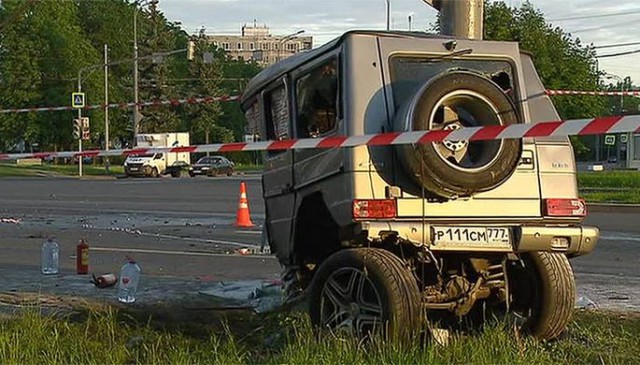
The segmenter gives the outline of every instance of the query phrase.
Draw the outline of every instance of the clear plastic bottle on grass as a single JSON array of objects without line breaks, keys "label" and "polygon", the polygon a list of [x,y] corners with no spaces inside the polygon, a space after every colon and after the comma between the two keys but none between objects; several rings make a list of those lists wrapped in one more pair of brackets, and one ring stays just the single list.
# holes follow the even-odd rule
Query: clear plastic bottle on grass
[{"label": "clear plastic bottle on grass", "polygon": [[57,274],[59,270],[59,244],[51,237],[46,240],[42,246],[41,259],[41,270],[42,274],[49,275]]},{"label": "clear plastic bottle on grass", "polygon": [[118,284],[118,300],[123,303],[131,303],[135,302],[137,290],[140,278],[141,270],[133,258],[128,258],[128,262],[121,268]]}]

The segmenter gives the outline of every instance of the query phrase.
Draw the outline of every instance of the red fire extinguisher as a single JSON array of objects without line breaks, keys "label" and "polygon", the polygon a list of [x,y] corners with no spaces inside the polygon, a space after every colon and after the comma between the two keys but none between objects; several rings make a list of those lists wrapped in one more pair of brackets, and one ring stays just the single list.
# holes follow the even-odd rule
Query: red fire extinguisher
[{"label": "red fire extinguisher", "polygon": [[84,239],[80,239],[80,240],[76,248],[77,264],[77,274],[87,274],[89,267],[89,246]]}]

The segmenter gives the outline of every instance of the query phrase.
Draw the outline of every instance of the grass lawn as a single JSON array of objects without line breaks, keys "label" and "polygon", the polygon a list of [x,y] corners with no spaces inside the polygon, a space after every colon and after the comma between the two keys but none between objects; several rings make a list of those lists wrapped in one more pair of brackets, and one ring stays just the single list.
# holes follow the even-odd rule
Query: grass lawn
[{"label": "grass lawn", "polygon": [[580,187],[601,188],[617,188],[640,189],[640,171],[604,171],[602,172],[582,172],[578,173],[578,183]]},{"label": "grass lawn", "polygon": [[517,334],[513,328],[501,323],[493,323],[477,333],[454,334],[446,346],[437,345],[428,339],[418,339],[407,346],[380,341],[362,344],[350,337],[327,334],[323,337],[315,336],[306,317],[301,314],[283,314],[257,315],[245,312],[226,312],[220,320],[208,322],[200,318],[198,312],[192,312],[190,320],[173,323],[162,317],[141,317],[109,309],[64,316],[43,316],[35,308],[15,316],[0,319],[0,357],[3,363],[54,364],[80,363],[87,364],[126,364],[205,363],[228,364],[262,363],[271,364],[388,364],[492,363],[511,364],[622,364],[640,363],[640,315],[590,312],[577,312],[565,336],[559,341],[544,343]]},{"label": "grass lawn", "polygon": [[581,196],[590,202],[629,203],[640,204],[640,171],[607,171],[603,172],[584,172],[578,173],[578,185],[581,191]]},{"label": "grass lawn", "polygon": [[[0,163],[0,177],[14,177],[37,176],[78,176],[78,165],[56,165],[52,164],[32,165],[19,166],[14,164],[6,163]],[[103,176],[107,174],[103,165],[85,165],[83,167],[83,175],[88,176]],[[236,165],[235,170],[241,172],[262,171],[263,165]],[[110,175],[120,175],[124,174],[124,169],[122,165],[110,165]]]},{"label": "grass lawn", "polygon": [[[78,176],[78,165],[56,165],[52,164],[32,165],[20,166],[13,164],[0,164],[0,177],[13,177],[36,176]],[[83,174],[90,176],[107,175],[104,166],[94,165],[85,165],[83,167]],[[123,174],[124,172],[122,166],[112,166],[110,168],[110,174]]]}]

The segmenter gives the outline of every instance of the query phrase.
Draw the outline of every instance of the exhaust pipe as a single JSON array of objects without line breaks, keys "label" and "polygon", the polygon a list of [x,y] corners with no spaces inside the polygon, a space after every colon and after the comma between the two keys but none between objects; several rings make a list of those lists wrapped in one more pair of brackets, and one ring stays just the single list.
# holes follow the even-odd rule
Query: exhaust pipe
[{"label": "exhaust pipe", "polygon": [[484,0],[422,0],[439,11],[440,11],[440,26],[442,35],[447,35],[459,38],[482,40],[483,36],[483,24],[484,4]]}]

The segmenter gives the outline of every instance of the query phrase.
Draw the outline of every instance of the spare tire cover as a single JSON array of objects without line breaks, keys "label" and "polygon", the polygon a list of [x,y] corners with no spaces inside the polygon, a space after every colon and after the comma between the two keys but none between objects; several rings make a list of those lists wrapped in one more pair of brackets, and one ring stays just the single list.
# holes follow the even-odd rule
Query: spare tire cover
[{"label": "spare tire cover", "polygon": [[[413,145],[404,145],[396,147],[399,158],[405,170],[415,182],[437,196],[448,198],[471,195],[475,193],[494,189],[508,179],[515,170],[521,155],[521,141],[512,139],[482,141],[450,141]],[[520,122],[514,104],[501,88],[488,78],[468,71],[456,71],[442,74],[430,80],[417,92],[414,98],[401,107],[394,122],[396,131],[448,130],[493,125],[510,125]]]}]

